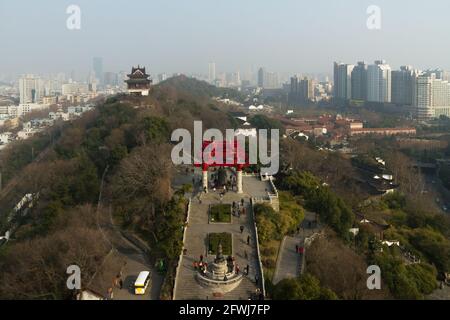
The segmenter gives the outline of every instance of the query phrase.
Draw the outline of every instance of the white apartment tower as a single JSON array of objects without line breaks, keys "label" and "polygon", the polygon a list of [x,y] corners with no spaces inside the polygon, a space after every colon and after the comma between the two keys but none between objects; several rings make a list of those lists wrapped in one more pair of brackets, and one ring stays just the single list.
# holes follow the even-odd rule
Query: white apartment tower
[{"label": "white apartment tower", "polygon": [[33,75],[27,74],[29,75],[25,75],[19,79],[19,83],[20,101],[21,104],[35,103],[39,103],[44,95],[44,84],[41,78]]},{"label": "white apartment tower", "polygon": [[414,105],[417,111],[417,116],[420,121],[427,120],[440,117],[442,115],[450,117],[450,84],[448,81],[437,78],[440,75],[425,73],[417,78],[414,88]]},{"label": "white apartment tower", "polygon": [[385,61],[381,60],[376,62],[372,65],[368,65],[367,80],[367,101],[371,102],[386,103],[391,103],[391,68]]}]

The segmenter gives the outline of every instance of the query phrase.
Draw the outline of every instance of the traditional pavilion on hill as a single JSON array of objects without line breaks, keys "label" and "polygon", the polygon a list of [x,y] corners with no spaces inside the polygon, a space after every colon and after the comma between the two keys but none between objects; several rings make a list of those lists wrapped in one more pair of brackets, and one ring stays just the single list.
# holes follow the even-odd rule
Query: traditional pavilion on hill
[{"label": "traditional pavilion on hill", "polygon": [[138,64],[138,68],[132,67],[131,74],[128,74],[128,80],[124,80],[127,84],[128,88],[128,93],[135,95],[148,96],[152,82],[150,75],[146,74],[145,67],[141,68]]}]

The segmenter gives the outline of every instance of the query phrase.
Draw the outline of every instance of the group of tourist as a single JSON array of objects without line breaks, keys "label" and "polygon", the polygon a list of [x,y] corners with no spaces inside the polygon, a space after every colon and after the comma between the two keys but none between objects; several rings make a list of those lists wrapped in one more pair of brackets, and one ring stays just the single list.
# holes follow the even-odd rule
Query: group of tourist
[{"label": "group of tourist", "polygon": [[[240,267],[236,262],[235,258],[233,256],[229,256],[227,259],[227,261],[229,268],[230,271],[234,271],[236,275],[239,275],[241,271]],[[244,274],[247,275],[249,274],[249,269],[250,267],[248,263],[244,269]]]},{"label": "group of tourist", "polygon": [[232,206],[232,214],[237,217],[239,218],[241,214],[244,215],[246,214],[246,209],[244,205],[244,198],[243,200],[242,198],[241,203],[233,201]]},{"label": "group of tourist", "polygon": [[200,255],[200,257],[199,261],[195,261],[193,262],[193,266],[195,270],[200,272],[204,274],[207,272],[208,263],[203,261],[203,255]]},{"label": "group of tourist", "polygon": [[[250,267],[248,263],[244,269],[244,274],[248,276],[249,274],[249,269]],[[236,266],[236,274],[239,274],[240,270],[239,266],[237,264]]]}]

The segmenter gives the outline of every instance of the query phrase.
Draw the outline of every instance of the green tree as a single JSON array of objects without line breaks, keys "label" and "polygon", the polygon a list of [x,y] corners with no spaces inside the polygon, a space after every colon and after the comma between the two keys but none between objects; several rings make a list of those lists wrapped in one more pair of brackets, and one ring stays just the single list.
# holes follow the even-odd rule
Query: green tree
[{"label": "green tree", "polygon": [[313,276],[309,274],[305,274],[298,278],[290,278],[282,280],[278,284],[274,286],[272,295],[274,300],[336,300],[337,298],[336,294],[331,290],[326,288],[322,288],[318,279]]}]

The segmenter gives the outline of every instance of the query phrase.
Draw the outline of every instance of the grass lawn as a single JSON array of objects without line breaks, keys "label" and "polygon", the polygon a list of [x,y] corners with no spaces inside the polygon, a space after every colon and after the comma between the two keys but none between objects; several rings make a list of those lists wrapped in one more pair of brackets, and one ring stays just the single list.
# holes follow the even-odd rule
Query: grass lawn
[{"label": "grass lawn", "polygon": [[209,254],[212,254],[216,256],[219,243],[219,241],[222,245],[223,251],[223,255],[227,256],[232,255],[232,235],[229,233],[210,233],[208,236],[208,246]]},{"label": "grass lawn", "polygon": [[210,210],[210,221],[216,223],[231,223],[231,205],[229,204],[218,204],[214,205],[211,205]]}]

